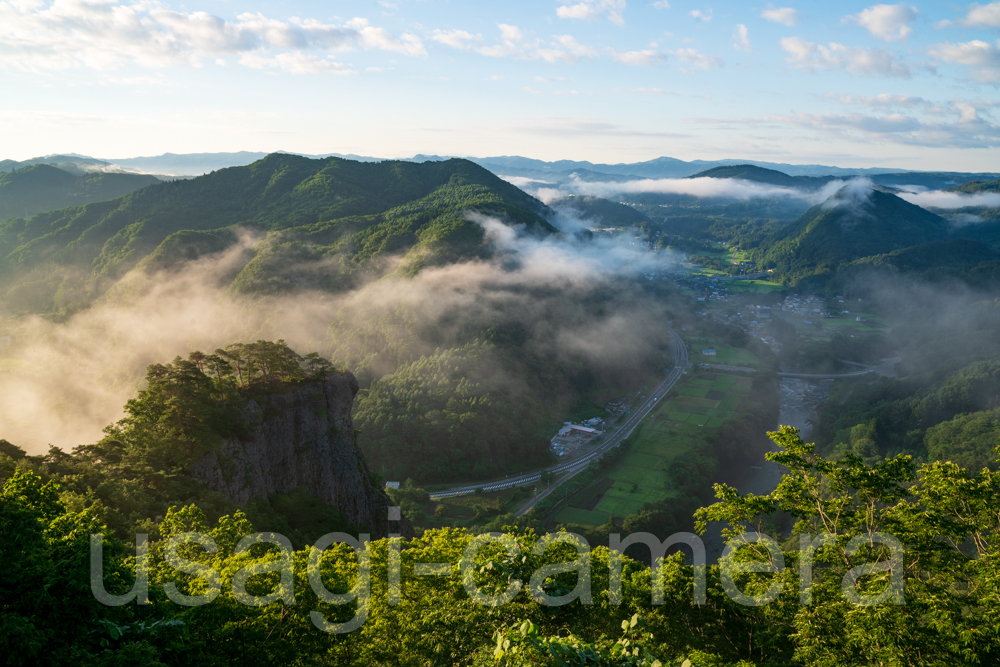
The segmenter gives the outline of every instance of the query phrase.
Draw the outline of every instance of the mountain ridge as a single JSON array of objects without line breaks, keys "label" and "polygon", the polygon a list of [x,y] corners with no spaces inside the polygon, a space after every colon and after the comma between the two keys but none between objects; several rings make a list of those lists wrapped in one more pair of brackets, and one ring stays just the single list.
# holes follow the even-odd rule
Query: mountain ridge
[{"label": "mountain ridge", "polygon": [[164,183],[111,200],[36,215],[30,219],[12,218],[0,224],[0,289],[14,305],[47,302],[49,310],[92,299],[171,238],[176,248],[161,258],[166,264],[180,251],[190,260],[202,253],[188,242],[194,234],[214,251],[235,241],[234,228],[241,227],[268,234],[236,281],[246,290],[271,292],[291,286],[304,277],[279,278],[295,253],[335,266],[360,268],[371,259],[390,254],[408,254],[405,271],[415,272],[424,265],[483,253],[484,229],[465,218],[469,210],[495,215],[543,235],[557,232],[542,216],[549,210],[537,200],[471,162],[459,160],[430,163],[389,162],[365,163],[330,157],[319,161],[288,154],[273,154],[246,167],[232,167],[198,178]]},{"label": "mountain ridge", "polygon": [[[871,167],[849,168],[815,164],[793,164],[734,158],[686,161],[666,156],[632,163],[596,163],[588,161],[562,160],[548,161],[518,156],[448,156],[417,154],[410,157],[386,158],[353,154],[331,153],[308,154],[281,150],[273,152],[313,158],[338,157],[366,162],[393,161],[423,162],[428,161],[442,161],[455,158],[466,159],[497,173],[516,176],[547,173],[552,174],[579,169],[635,178],[682,178],[717,167],[741,165],[749,165],[781,171],[791,176],[858,176],[901,177],[906,174],[939,174],[949,177],[970,176],[964,181],[1000,178],[1000,173],[929,172],[890,167]],[[143,156],[127,158],[97,158],[68,154],[38,157],[23,161],[0,160],[0,172],[42,161],[50,163],[57,158],[63,163],[75,161],[92,165],[108,163],[150,172],[186,176],[199,175],[231,166],[245,166],[272,153],[244,151],[225,153],[167,153],[157,156]],[[890,186],[898,183],[882,183]]]}]

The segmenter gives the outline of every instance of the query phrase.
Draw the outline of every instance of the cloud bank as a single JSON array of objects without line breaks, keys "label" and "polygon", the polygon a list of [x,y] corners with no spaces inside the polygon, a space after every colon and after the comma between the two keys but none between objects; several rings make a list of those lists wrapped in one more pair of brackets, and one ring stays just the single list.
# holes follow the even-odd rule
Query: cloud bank
[{"label": "cloud bank", "polygon": [[[701,177],[676,179],[639,179],[620,182],[584,181],[577,178],[554,186],[547,184],[539,186],[533,184],[542,182],[519,178],[518,185],[546,203],[570,195],[580,195],[613,198],[617,195],[646,193],[684,195],[702,198],[718,198],[744,200],[759,198],[774,198],[799,199],[814,204],[822,202],[846,184],[844,180],[833,180],[819,189],[810,190],[771,185],[742,179]],[[502,177],[513,183],[510,177]]]},{"label": "cloud bank", "polygon": [[[143,387],[146,367],[195,350],[209,351],[235,341],[284,338],[299,353],[317,351],[347,365],[348,369],[375,378],[439,347],[461,343],[463,332],[480,330],[484,322],[501,321],[521,312],[525,326],[541,322],[536,344],[549,356],[575,354],[613,370],[622,358],[647,348],[665,329],[665,323],[646,302],[610,308],[606,314],[583,313],[586,295],[665,259],[625,239],[582,240],[570,234],[542,240],[486,216],[469,216],[484,228],[495,252],[495,258],[426,269],[413,278],[397,278],[390,272],[348,293],[302,292],[262,298],[235,298],[226,287],[258,239],[247,234],[229,250],[188,263],[178,271],[149,275],[133,270],[96,305],[61,324],[33,317],[13,323],[13,344],[0,359],[0,436],[35,453],[43,453],[49,444],[67,448],[100,440],[104,426],[122,417],[122,405]],[[580,228],[582,222],[562,213],[554,222],[568,233]]]},{"label": "cloud bank", "polygon": [[913,204],[926,208],[951,209],[958,209],[970,207],[1000,208],[1000,193],[977,193],[969,194],[956,192],[936,191],[925,191],[923,192],[902,192],[898,194],[899,197]]},{"label": "cloud bank", "polygon": [[[119,68],[132,63],[150,67],[201,66],[207,61],[234,56],[251,67],[274,66],[293,72],[336,70],[339,65],[315,66],[322,57],[301,55],[305,51],[317,51],[326,54],[357,50],[381,50],[409,56],[426,56],[426,49],[419,38],[409,32],[396,36],[362,18],[354,18],[339,24],[296,18],[278,20],[256,13],[242,13],[230,21],[202,11],[188,12],[169,10],[154,2],[121,3],[96,0],[52,0],[48,2],[0,2],[0,66],[30,71],[82,67],[102,70]],[[303,66],[303,58],[314,58],[313,66]]]}]

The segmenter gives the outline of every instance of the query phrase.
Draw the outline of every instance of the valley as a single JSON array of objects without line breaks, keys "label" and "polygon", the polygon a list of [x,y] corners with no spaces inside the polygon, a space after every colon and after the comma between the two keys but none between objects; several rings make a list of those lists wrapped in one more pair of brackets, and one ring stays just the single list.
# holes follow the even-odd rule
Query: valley
[{"label": "valley", "polygon": [[[791,175],[759,167],[726,165],[670,182],[670,192],[612,191],[607,180],[561,180],[554,195],[521,180],[522,189],[468,160],[361,162],[276,154],[200,177],[148,184],[123,195],[9,218],[0,224],[0,472],[9,484],[59,483],[61,503],[104,522],[118,545],[140,530],[160,541],[185,526],[202,530],[280,530],[300,550],[328,531],[369,532],[382,549],[389,534],[403,534],[411,559],[419,549],[456,551],[474,534],[505,531],[529,542],[541,533],[568,531],[600,546],[617,535],[701,533],[710,567],[719,569],[731,533],[754,521],[787,550],[797,544],[794,515],[787,493],[795,465],[828,466],[826,474],[898,474],[893,484],[910,483],[904,466],[921,465],[925,477],[954,461],[992,480],[1000,403],[1000,259],[988,210],[975,209],[982,222],[957,226],[953,211],[910,203],[895,186],[834,174]],[[32,165],[12,171],[4,196],[73,201],[81,188],[78,174],[42,195],[25,184],[43,170]],[[668,558],[675,586],[689,575],[691,562],[674,548]],[[629,568],[650,565],[648,553],[628,547]],[[981,177],[957,196],[991,191]]]}]

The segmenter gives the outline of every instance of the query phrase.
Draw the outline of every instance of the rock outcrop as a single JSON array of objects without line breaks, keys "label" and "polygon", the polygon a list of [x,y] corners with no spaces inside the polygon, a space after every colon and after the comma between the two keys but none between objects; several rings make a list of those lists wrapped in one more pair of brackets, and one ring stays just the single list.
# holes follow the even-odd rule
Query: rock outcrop
[{"label": "rock outcrop", "polygon": [[198,478],[236,504],[242,505],[254,498],[289,492],[301,487],[340,511],[354,524],[370,529],[374,538],[397,532],[412,537],[412,529],[406,520],[388,521],[388,508],[393,504],[384,492],[374,486],[367,464],[356,445],[351,410],[359,386],[353,374],[334,373],[321,380],[306,382],[288,393],[268,393],[249,401],[243,411],[250,428],[249,439],[228,438],[218,450],[195,462],[192,472]]}]

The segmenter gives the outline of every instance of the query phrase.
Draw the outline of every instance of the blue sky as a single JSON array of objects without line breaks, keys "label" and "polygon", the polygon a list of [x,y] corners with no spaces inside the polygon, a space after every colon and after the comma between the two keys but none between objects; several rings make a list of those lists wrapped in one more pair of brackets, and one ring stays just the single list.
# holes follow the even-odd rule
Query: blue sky
[{"label": "blue sky", "polygon": [[457,2],[393,0],[378,2],[279,2],[76,0],[0,0],[0,158],[25,158],[59,151],[115,158],[174,152],[256,151],[335,152],[394,157],[422,154],[513,155],[626,163],[666,155],[683,159],[749,158],[782,162],[1000,172],[1000,4],[801,2],[773,4],[616,0],[537,0],[533,2]]}]

